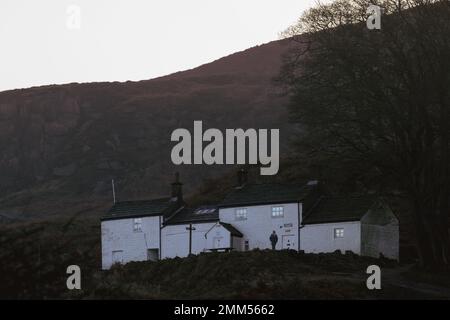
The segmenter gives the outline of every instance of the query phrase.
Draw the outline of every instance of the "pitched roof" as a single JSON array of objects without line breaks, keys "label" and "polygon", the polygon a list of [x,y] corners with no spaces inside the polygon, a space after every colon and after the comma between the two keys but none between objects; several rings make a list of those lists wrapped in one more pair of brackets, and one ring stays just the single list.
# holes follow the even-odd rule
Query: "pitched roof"
[{"label": "pitched roof", "polygon": [[185,208],[176,214],[165,223],[165,225],[187,224],[191,223],[214,222],[219,220],[218,206],[202,206],[194,209],[190,208]]},{"label": "pitched roof", "polygon": [[366,214],[376,201],[375,196],[362,196],[360,197],[335,197],[321,198],[318,202],[306,215],[301,224],[312,224],[349,221],[358,221]]},{"label": "pitched roof", "polygon": [[233,226],[231,224],[220,222],[220,223],[225,229],[229,231],[232,236],[239,237],[243,237],[243,234]]},{"label": "pitched roof", "polygon": [[301,201],[311,190],[314,186],[309,185],[303,186],[294,186],[278,184],[248,184],[234,190],[226,196],[224,200],[220,203],[219,207],[228,207],[250,205],[254,205],[274,203],[288,203]]},{"label": "pitched roof", "polygon": [[146,200],[128,201],[124,201],[115,203],[105,216],[103,216],[101,220],[108,220],[129,218],[134,217],[153,216],[157,216],[161,215],[166,216],[178,209],[181,206],[175,201],[170,198],[162,198],[160,199]]}]

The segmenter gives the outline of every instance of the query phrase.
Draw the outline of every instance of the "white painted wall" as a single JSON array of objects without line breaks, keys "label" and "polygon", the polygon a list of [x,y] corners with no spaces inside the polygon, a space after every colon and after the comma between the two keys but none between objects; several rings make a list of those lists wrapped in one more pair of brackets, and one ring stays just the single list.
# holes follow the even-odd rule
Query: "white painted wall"
[{"label": "white painted wall", "polygon": [[[300,229],[300,244],[301,250],[303,250],[307,253],[333,252],[336,250],[340,250],[344,253],[347,249],[357,254],[360,254],[361,248],[361,223],[357,221],[355,222],[330,223],[306,225]],[[344,228],[344,238],[334,238],[334,228]]]},{"label": "white painted wall", "polygon": [[243,251],[244,250],[243,243],[243,239],[242,237],[238,237],[232,236],[232,246],[233,250],[239,251]]},{"label": "white painted wall", "polygon": [[361,221],[362,238],[361,255],[370,256],[377,258],[379,257],[381,252],[386,257],[397,260],[399,259],[399,224],[398,220],[391,210],[388,207],[382,206],[381,207],[372,209],[363,217]]},{"label": "white painted wall", "polygon": [[[220,208],[219,213],[220,221],[231,224],[245,236],[241,240],[243,248],[246,239],[249,241],[249,250],[257,248],[261,249],[272,248],[269,237],[274,229],[278,236],[278,242],[276,246],[278,250],[282,249],[283,238],[289,236],[290,241],[292,249],[298,250],[298,237],[299,215],[301,221],[301,215],[302,205],[297,203],[285,203],[285,204],[250,206],[227,208]],[[271,218],[272,206],[284,206],[284,217]],[[237,220],[235,215],[236,209],[247,208],[247,220]]]},{"label": "white painted wall", "polygon": [[[163,227],[162,232],[162,241],[161,258],[187,257],[189,253],[189,230],[186,229],[190,224],[181,224],[179,225],[168,225]],[[205,251],[207,247],[205,235],[214,225],[214,222],[210,222],[206,223],[196,223],[191,225],[197,230],[192,231],[192,254],[198,254]]]},{"label": "white painted wall", "polygon": [[[231,237],[230,232],[221,225],[214,222],[192,224],[195,229],[192,233],[192,254],[198,254],[215,248],[214,238],[220,237],[224,248],[231,247],[239,251],[244,250],[245,240],[249,240],[249,250],[257,248],[262,249],[271,248],[270,235],[274,229],[278,236],[277,250],[286,249],[288,241],[291,249],[298,250],[298,240],[300,235],[300,249],[312,253],[342,251],[350,250],[357,254],[376,256],[381,252],[387,257],[398,259],[399,234],[398,229],[398,221],[391,211],[371,210],[361,221],[353,222],[329,223],[308,225],[301,227],[299,236],[299,215],[301,220],[302,205],[294,202],[284,204],[253,206],[219,209],[219,216],[221,221],[232,225],[243,234],[243,238]],[[187,257],[189,252],[189,231],[186,229],[190,224],[172,225],[164,226],[161,230],[161,251],[160,253],[160,225],[162,217],[142,217],[142,232],[133,232],[134,218],[102,221],[101,225],[102,249],[102,269],[109,269],[116,259],[123,263],[134,261],[146,261],[149,257],[148,250],[152,249],[150,256],[156,257],[160,254],[160,258]],[[272,217],[272,206],[284,206],[284,217]],[[235,213],[238,208],[247,208],[247,220],[237,219]],[[344,228],[344,238],[334,238],[334,228]]]},{"label": "white painted wall", "polygon": [[232,238],[230,232],[226,229],[220,224],[216,223],[209,231],[206,235],[206,246],[207,250],[220,249],[228,249],[233,246],[232,245]]},{"label": "white painted wall", "polygon": [[152,217],[142,217],[142,232],[133,232],[133,218],[101,221],[101,228],[102,252],[102,269],[109,269],[113,263],[113,258],[122,260],[122,264],[132,261],[143,261],[147,260],[148,254],[148,249],[154,249],[159,250],[160,236],[160,216],[154,216]]}]

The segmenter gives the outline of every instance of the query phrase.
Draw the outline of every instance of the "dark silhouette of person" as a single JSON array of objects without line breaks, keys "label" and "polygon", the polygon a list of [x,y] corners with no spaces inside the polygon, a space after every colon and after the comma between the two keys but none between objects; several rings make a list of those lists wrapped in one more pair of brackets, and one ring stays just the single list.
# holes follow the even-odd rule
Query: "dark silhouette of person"
[{"label": "dark silhouette of person", "polygon": [[278,237],[275,231],[273,230],[272,234],[270,236],[270,241],[272,246],[272,250],[275,250],[276,245],[278,241]]}]

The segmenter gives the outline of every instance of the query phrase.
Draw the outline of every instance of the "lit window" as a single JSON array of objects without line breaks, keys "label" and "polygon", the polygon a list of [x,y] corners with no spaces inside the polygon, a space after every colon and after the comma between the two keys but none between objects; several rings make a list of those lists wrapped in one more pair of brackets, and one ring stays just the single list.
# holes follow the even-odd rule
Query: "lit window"
[{"label": "lit window", "polygon": [[281,206],[275,206],[277,207],[272,207],[272,218],[283,217],[284,217],[284,208]]},{"label": "lit window", "polygon": [[235,216],[236,220],[246,220],[247,218],[247,208],[238,208],[240,209],[236,209]]},{"label": "lit window", "polygon": [[343,238],[344,236],[344,229],[342,228],[335,228],[334,231],[334,236],[335,240],[337,238]]},{"label": "lit window", "polygon": [[133,231],[136,232],[142,232],[142,218],[135,218],[133,221]]}]

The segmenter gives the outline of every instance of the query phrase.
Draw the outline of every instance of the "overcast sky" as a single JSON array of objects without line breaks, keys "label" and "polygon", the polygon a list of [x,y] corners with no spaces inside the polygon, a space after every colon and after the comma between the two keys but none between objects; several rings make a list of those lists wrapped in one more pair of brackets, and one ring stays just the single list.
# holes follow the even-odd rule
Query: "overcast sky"
[{"label": "overcast sky", "polygon": [[74,82],[119,81],[148,79],[178,71],[192,68],[246,48],[278,39],[278,34],[295,21],[305,9],[314,4],[317,0],[71,0],[0,0],[0,91],[42,85]]}]

